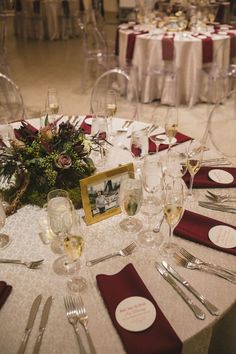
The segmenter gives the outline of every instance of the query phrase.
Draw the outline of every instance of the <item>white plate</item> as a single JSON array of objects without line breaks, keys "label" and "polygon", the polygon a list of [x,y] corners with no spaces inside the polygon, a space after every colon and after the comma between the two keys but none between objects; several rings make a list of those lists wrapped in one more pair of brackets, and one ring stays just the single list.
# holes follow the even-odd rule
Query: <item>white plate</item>
[{"label": "white plate", "polygon": [[236,230],[233,228],[228,226],[222,225],[218,225],[213,227],[209,230],[208,236],[211,241],[211,242],[220,247],[225,248],[232,248],[236,247]]},{"label": "white plate", "polygon": [[215,182],[223,184],[229,184],[233,182],[234,180],[234,179],[233,175],[228,172],[224,170],[216,169],[211,169],[208,174],[210,178],[211,179]]}]

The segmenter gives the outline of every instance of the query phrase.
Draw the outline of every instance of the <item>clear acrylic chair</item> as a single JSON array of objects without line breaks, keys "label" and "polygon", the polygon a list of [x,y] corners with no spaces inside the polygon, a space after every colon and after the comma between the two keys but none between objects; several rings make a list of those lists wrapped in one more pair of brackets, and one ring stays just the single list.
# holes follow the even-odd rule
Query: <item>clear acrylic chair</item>
[{"label": "clear acrylic chair", "polygon": [[117,109],[116,116],[132,120],[136,119],[137,121],[139,118],[139,106],[138,93],[137,88],[133,82],[131,78],[125,71],[120,68],[116,68],[108,70],[98,77],[92,89],[90,99],[90,112],[95,113],[99,110],[106,110],[106,102],[105,102],[108,91],[111,90],[115,92],[116,98]]},{"label": "clear acrylic chair", "polygon": [[25,110],[22,96],[20,91],[16,84],[8,77],[0,73],[0,121],[3,125],[11,122],[20,120],[24,119],[25,115]]}]

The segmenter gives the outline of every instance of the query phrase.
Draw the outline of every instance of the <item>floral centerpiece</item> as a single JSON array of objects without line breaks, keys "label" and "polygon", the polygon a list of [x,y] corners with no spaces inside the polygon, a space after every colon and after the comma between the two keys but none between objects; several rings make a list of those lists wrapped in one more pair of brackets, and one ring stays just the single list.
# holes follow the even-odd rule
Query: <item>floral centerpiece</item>
[{"label": "floral centerpiece", "polygon": [[46,116],[44,127],[37,129],[28,122],[22,121],[19,129],[14,129],[14,137],[8,144],[0,139],[0,177],[5,187],[1,191],[5,199],[9,204],[7,210],[7,214],[14,213],[17,208],[25,204],[34,204],[39,206],[43,206],[47,198],[47,194],[50,190],[59,188],[67,190],[75,206],[80,208],[81,204],[80,186],[79,183],[80,179],[91,175],[95,169],[93,162],[89,156],[91,149],[91,143],[85,136],[82,130],[73,125],[68,121],[59,123],[60,119],[53,123],[49,124]]}]

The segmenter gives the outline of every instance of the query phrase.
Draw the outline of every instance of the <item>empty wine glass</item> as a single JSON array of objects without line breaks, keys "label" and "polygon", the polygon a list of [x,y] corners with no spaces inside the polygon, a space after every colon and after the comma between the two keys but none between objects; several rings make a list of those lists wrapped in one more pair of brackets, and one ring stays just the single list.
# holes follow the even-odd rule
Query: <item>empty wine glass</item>
[{"label": "empty wine glass", "polygon": [[156,215],[160,213],[162,209],[161,198],[158,197],[161,195],[162,173],[162,168],[161,164],[156,155],[147,155],[144,160],[142,178],[144,189],[148,193],[148,197],[144,199],[144,207],[142,212],[148,216],[148,228],[141,231],[138,235],[137,240],[141,246],[153,248],[159,245],[162,241],[161,237],[159,237],[159,240],[156,240],[156,235],[153,231],[151,224],[151,218]]},{"label": "empty wine glass", "polygon": [[179,151],[175,144],[175,147],[168,150],[164,158],[163,159],[163,170],[165,174],[171,177],[176,178],[180,178],[184,176],[187,171],[187,154],[185,151],[180,150]]},{"label": "empty wine glass", "polygon": [[194,177],[201,167],[202,163],[203,156],[204,146],[201,141],[195,140],[191,140],[187,152],[187,168],[190,174],[190,181],[188,194],[189,200],[194,200],[193,191],[192,192],[193,186]]},{"label": "empty wine glass", "polygon": [[169,232],[168,241],[164,243],[161,249],[161,254],[169,256],[173,253],[175,249],[175,245],[172,240],[173,240],[173,231],[174,227],[178,224],[182,217],[184,209],[184,191],[182,179],[178,178],[167,178],[163,185],[163,210],[165,219],[169,227]]},{"label": "empty wine glass", "polygon": [[133,216],[139,212],[141,206],[143,197],[142,188],[142,183],[140,179],[126,178],[121,181],[121,184],[119,194],[119,204],[123,212],[128,215],[128,218],[123,219],[119,224],[121,229],[125,231],[130,232],[139,231],[142,227],[142,222]]},{"label": "empty wine glass", "polygon": [[170,107],[169,109],[168,107],[167,113],[165,119],[165,131],[167,138],[168,136],[169,144],[169,149],[176,141],[175,137],[177,132],[178,126],[178,109],[175,107]]},{"label": "empty wine glass", "polygon": [[[9,236],[8,235],[4,233],[0,233],[0,249],[2,249],[8,246],[10,242],[11,241]],[[6,217],[5,211],[3,205],[1,198],[0,201],[0,230],[5,225]]]},{"label": "empty wine glass", "polygon": [[142,160],[148,153],[148,136],[146,128],[141,130],[134,130],[131,132],[130,147],[131,153],[136,162],[136,166],[137,176],[141,175],[141,164]]}]

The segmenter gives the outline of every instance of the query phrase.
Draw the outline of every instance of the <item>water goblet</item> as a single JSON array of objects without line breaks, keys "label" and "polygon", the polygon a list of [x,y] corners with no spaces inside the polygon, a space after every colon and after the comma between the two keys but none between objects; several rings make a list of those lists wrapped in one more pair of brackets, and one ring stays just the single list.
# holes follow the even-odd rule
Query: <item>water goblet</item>
[{"label": "water goblet", "polygon": [[195,140],[191,140],[191,141],[188,148],[187,155],[187,168],[190,175],[190,182],[188,194],[188,199],[194,201],[193,191],[193,187],[194,177],[201,167],[202,163],[204,147],[203,143],[200,141]]},{"label": "water goblet", "polygon": [[98,156],[94,156],[95,162],[97,168],[104,168],[105,163],[106,159],[107,150],[108,142],[107,144],[108,131],[107,118],[103,115],[98,114],[93,116],[92,121],[91,133],[93,141],[95,144],[95,152],[98,152]]},{"label": "water goblet", "polygon": [[127,214],[129,217],[122,220],[119,225],[121,229],[127,232],[135,232],[139,231],[142,227],[142,222],[133,216],[139,212],[142,202],[143,196],[142,187],[142,183],[140,179],[124,178],[121,182],[119,194],[119,204],[123,213]]},{"label": "water goblet", "polygon": [[171,177],[176,178],[180,178],[184,176],[187,171],[187,154],[184,150],[183,152],[181,146],[181,151],[175,146],[174,148],[170,148],[167,152],[163,159],[163,170],[165,174]]},{"label": "water goblet", "polygon": [[133,130],[131,133],[130,146],[130,150],[132,155],[136,162],[136,167],[137,175],[140,176],[141,174],[141,164],[143,159],[148,153],[148,136],[146,128],[141,130]]},{"label": "water goblet", "polygon": [[[11,241],[9,236],[8,235],[4,233],[0,233],[0,249],[2,249],[6,247],[10,244]],[[6,217],[5,211],[1,199],[0,200],[0,230],[5,225]]]}]

